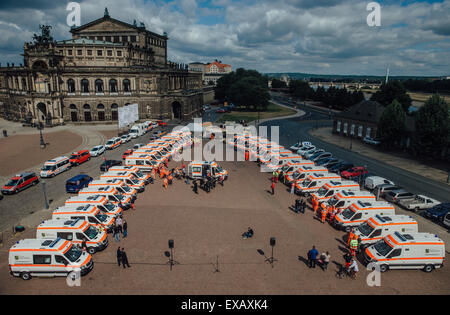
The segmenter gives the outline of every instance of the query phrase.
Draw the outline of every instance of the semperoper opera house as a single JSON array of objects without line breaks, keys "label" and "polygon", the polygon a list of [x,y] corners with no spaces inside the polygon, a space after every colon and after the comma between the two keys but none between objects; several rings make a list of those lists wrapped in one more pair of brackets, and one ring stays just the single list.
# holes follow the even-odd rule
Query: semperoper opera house
[{"label": "semperoper opera house", "polygon": [[186,65],[172,63],[167,60],[167,34],[160,35],[147,30],[144,24],[130,24],[111,18],[106,8],[104,17],[81,26],[71,28],[72,40],[54,41],[50,34],[50,26],[41,26],[42,35],[34,35],[34,41],[24,45],[24,64],[19,66],[9,65],[0,68],[0,115],[7,119],[32,123],[44,122],[49,126],[69,122],[79,122],[114,121],[118,119],[118,107],[135,103],[139,104],[139,116],[140,120],[153,119],[188,119],[198,115],[203,105],[202,78],[200,73],[189,71]]}]

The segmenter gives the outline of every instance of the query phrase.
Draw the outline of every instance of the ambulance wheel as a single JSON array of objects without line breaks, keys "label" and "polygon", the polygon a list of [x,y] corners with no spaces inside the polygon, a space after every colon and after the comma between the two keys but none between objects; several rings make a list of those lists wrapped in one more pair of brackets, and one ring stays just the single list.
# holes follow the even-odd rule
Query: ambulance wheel
[{"label": "ambulance wheel", "polygon": [[24,272],[20,274],[20,277],[24,280],[30,280],[32,278],[30,273],[28,272]]},{"label": "ambulance wheel", "polygon": [[97,250],[93,247],[88,247],[88,250],[89,254],[93,255],[96,251]]},{"label": "ambulance wheel", "polygon": [[389,270],[389,269],[388,265],[383,264],[383,265],[380,266],[380,272],[384,273],[385,272]]},{"label": "ambulance wheel", "polygon": [[432,272],[435,268],[433,265],[426,265],[423,269],[424,271],[428,273]]}]

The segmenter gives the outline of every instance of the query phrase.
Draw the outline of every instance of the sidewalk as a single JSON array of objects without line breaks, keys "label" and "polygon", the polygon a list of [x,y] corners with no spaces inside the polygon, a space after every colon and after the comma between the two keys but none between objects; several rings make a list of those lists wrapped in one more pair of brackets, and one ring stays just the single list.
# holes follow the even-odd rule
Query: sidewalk
[{"label": "sidewalk", "polygon": [[[415,173],[442,183],[446,183],[448,175],[445,171],[424,164],[419,161],[383,152],[382,152],[375,146],[371,146],[364,143],[362,141],[353,139],[352,144],[352,151],[357,153],[405,170]],[[348,149],[350,146],[350,138],[335,135],[331,133],[331,127],[325,127],[312,130],[309,133],[313,136],[318,138],[323,141]]]}]

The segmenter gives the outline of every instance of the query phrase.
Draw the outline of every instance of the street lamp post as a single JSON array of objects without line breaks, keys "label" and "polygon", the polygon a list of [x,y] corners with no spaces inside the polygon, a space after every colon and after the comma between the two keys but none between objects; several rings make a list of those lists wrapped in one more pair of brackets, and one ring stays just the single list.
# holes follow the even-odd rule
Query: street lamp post
[{"label": "street lamp post", "polygon": [[42,122],[39,122],[38,129],[40,132],[40,145],[43,150],[46,146],[45,142],[43,138],[42,129],[44,128]]}]

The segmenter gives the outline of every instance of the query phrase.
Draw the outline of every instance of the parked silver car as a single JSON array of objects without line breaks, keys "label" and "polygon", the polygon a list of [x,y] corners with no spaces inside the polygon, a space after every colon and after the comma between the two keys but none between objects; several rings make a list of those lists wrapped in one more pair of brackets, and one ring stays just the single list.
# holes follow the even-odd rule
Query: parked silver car
[{"label": "parked silver car", "polygon": [[397,204],[401,200],[414,199],[416,195],[405,190],[401,189],[397,190],[394,190],[387,193],[384,196],[387,201]]},{"label": "parked silver car", "polygon": [[385,194],[391,191],[393,191],[401,189],[399,186],[391,184],[383,184],[376,186],[373,192],[376,196],[377,195],[379,190],[379,195],[380,197],[384,197]]}]

